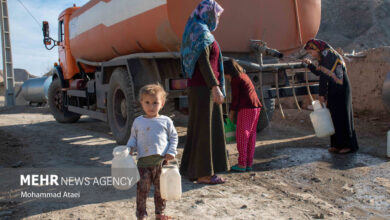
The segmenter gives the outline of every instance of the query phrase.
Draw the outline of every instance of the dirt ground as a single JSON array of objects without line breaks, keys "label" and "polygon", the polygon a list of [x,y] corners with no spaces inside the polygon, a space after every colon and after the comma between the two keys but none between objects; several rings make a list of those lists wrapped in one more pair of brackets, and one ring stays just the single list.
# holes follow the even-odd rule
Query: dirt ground
[{"label": "dirt ground", "polygon": [[[327,152],[328,139],[315,138],[309,119],[309,111],[285,110],[288,120],[282,120],[279,112],[275,112],[271,125],[257,136],[254,171],[246,173],[225,173],[221,174],[228,182],[222,185],[199,185],[182,178],[183,194],[181,201],[168,201],[166,213],[180,219],[390,219],[390,160],[385,157],[386,145],[386,133],[390,128],[390,117],[372,118],[363,115],[355,119],[360,148],[359,153],[348,155],[334,155]],[[109,167],[112,159],[112,150],[116,145],[112,138],[108,125],[99,121],[84,117],[76,124],[60,124],[54,121],[47,107],[18,107],[0,110],[0,167],[5,168],[15,166],[24,168],[65,167],[80,167],[91,168],[100,166]],[[97,191],[91,202],[47,202],[36,200],[26,202],[4,201],[5,192],[0,192],[0,218],[5,219],[135,219],[135,187],[127,191],[123,191],[123,199],[113,200],[102,198]],[[181,158],[186,135],[185,116],[179,115],[174,121],[180,137],[178,160]],[[236,164],[237,154],[234,143],[228,145],[230,164]],[[150,194],[147,205],[149,213],[154,213],[153,195]]]}]

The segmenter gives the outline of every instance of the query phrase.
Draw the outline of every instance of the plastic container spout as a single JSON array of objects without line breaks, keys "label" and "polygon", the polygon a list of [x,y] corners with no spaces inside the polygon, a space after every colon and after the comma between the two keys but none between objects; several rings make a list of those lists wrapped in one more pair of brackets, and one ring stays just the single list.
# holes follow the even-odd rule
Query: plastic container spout
[{"label": "plastic container spout", "polygon": [[314,111],[317,110],[322,109],[322,106],[319,100],[314,100],[312,103],[312,104]]}]

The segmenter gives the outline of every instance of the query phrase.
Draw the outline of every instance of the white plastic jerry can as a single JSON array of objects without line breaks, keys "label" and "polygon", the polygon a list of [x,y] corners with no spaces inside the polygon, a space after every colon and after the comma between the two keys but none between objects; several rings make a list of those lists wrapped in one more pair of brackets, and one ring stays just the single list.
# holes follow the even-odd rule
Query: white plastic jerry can
[{"label": "white plastic jerry can", "polygon": [[129,150],[127,146],[119,146],[114,148],[113,153],[114,159],[113,157],[111,169],[112,183],[115,188],[121,190],[127,190],[131,188],[140,178],[138,170],[134,160],[130,154],[129,156]]},{"label": "white plastic jerry can", "polygon": [[167,165],[163,166],[162,171],[160,178],[160,189],[161,197],[166,200],[178,200],[181,198],[182,190],[181,182],[181,178],[178,167],[175,165]]},{"label": "white plastic jerry can", "polygon": [[316,136],[320,138],[332,136],[335,132],[334,127],[331,116],[329,111],[326,107],[322,107],[321,103],[317,100],[316,100],[312,102],[314,112],[310,113],[310,118],[314,128]]}]

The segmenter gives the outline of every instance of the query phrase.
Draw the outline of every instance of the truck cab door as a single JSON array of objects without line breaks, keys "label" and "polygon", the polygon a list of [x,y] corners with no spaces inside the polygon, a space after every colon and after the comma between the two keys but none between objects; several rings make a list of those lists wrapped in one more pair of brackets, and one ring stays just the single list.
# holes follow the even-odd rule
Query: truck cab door
[{"label": "truck cab door", "polygon": [[60,21],[59,19],[58,30],[58,45],[59,59],[59,63],[62,69],[62,71],[65,75],[67,72],[66,51],[65,47],[65,43],[64,26],[64,21],[62,18]]},{"label": "truck cab door", "polygon": [[69,22],[71,14],[69,13],[62,16],[59,20],[58,46],[59,54],[59,61],[62,69],[63,75],[65,80],[70,80],[79,72],[76,63],[76,61],[72,54],[70,46],[69,31]]}]

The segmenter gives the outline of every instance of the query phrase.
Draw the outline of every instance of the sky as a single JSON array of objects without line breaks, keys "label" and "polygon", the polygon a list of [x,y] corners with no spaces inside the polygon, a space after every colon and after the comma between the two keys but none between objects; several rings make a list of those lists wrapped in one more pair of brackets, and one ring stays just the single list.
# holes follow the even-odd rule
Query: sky
[{"label": "sky", "polygon": [[[58,48],[56,47],[49,51],[43,46],[42,21],[48,21],[50,26],[50,34],[53,39],[58,39],[57,35],[58,29],[58,16],[63,10],[76,4],[78,7],[83,5],[89,0],[8,0],[8,7],[10,27],[13,64],[13,68],[20,68],[25,69],[33,75],[41,76],[50,70],[53,66],[54,62],[58,62]],[[34,17],[38,20],[39,24],[34,19],[19,2],[20,1],[29,10]],[[1,60],[0,63],[0,69],[2,69],[2,54],[0,53]]]}]

